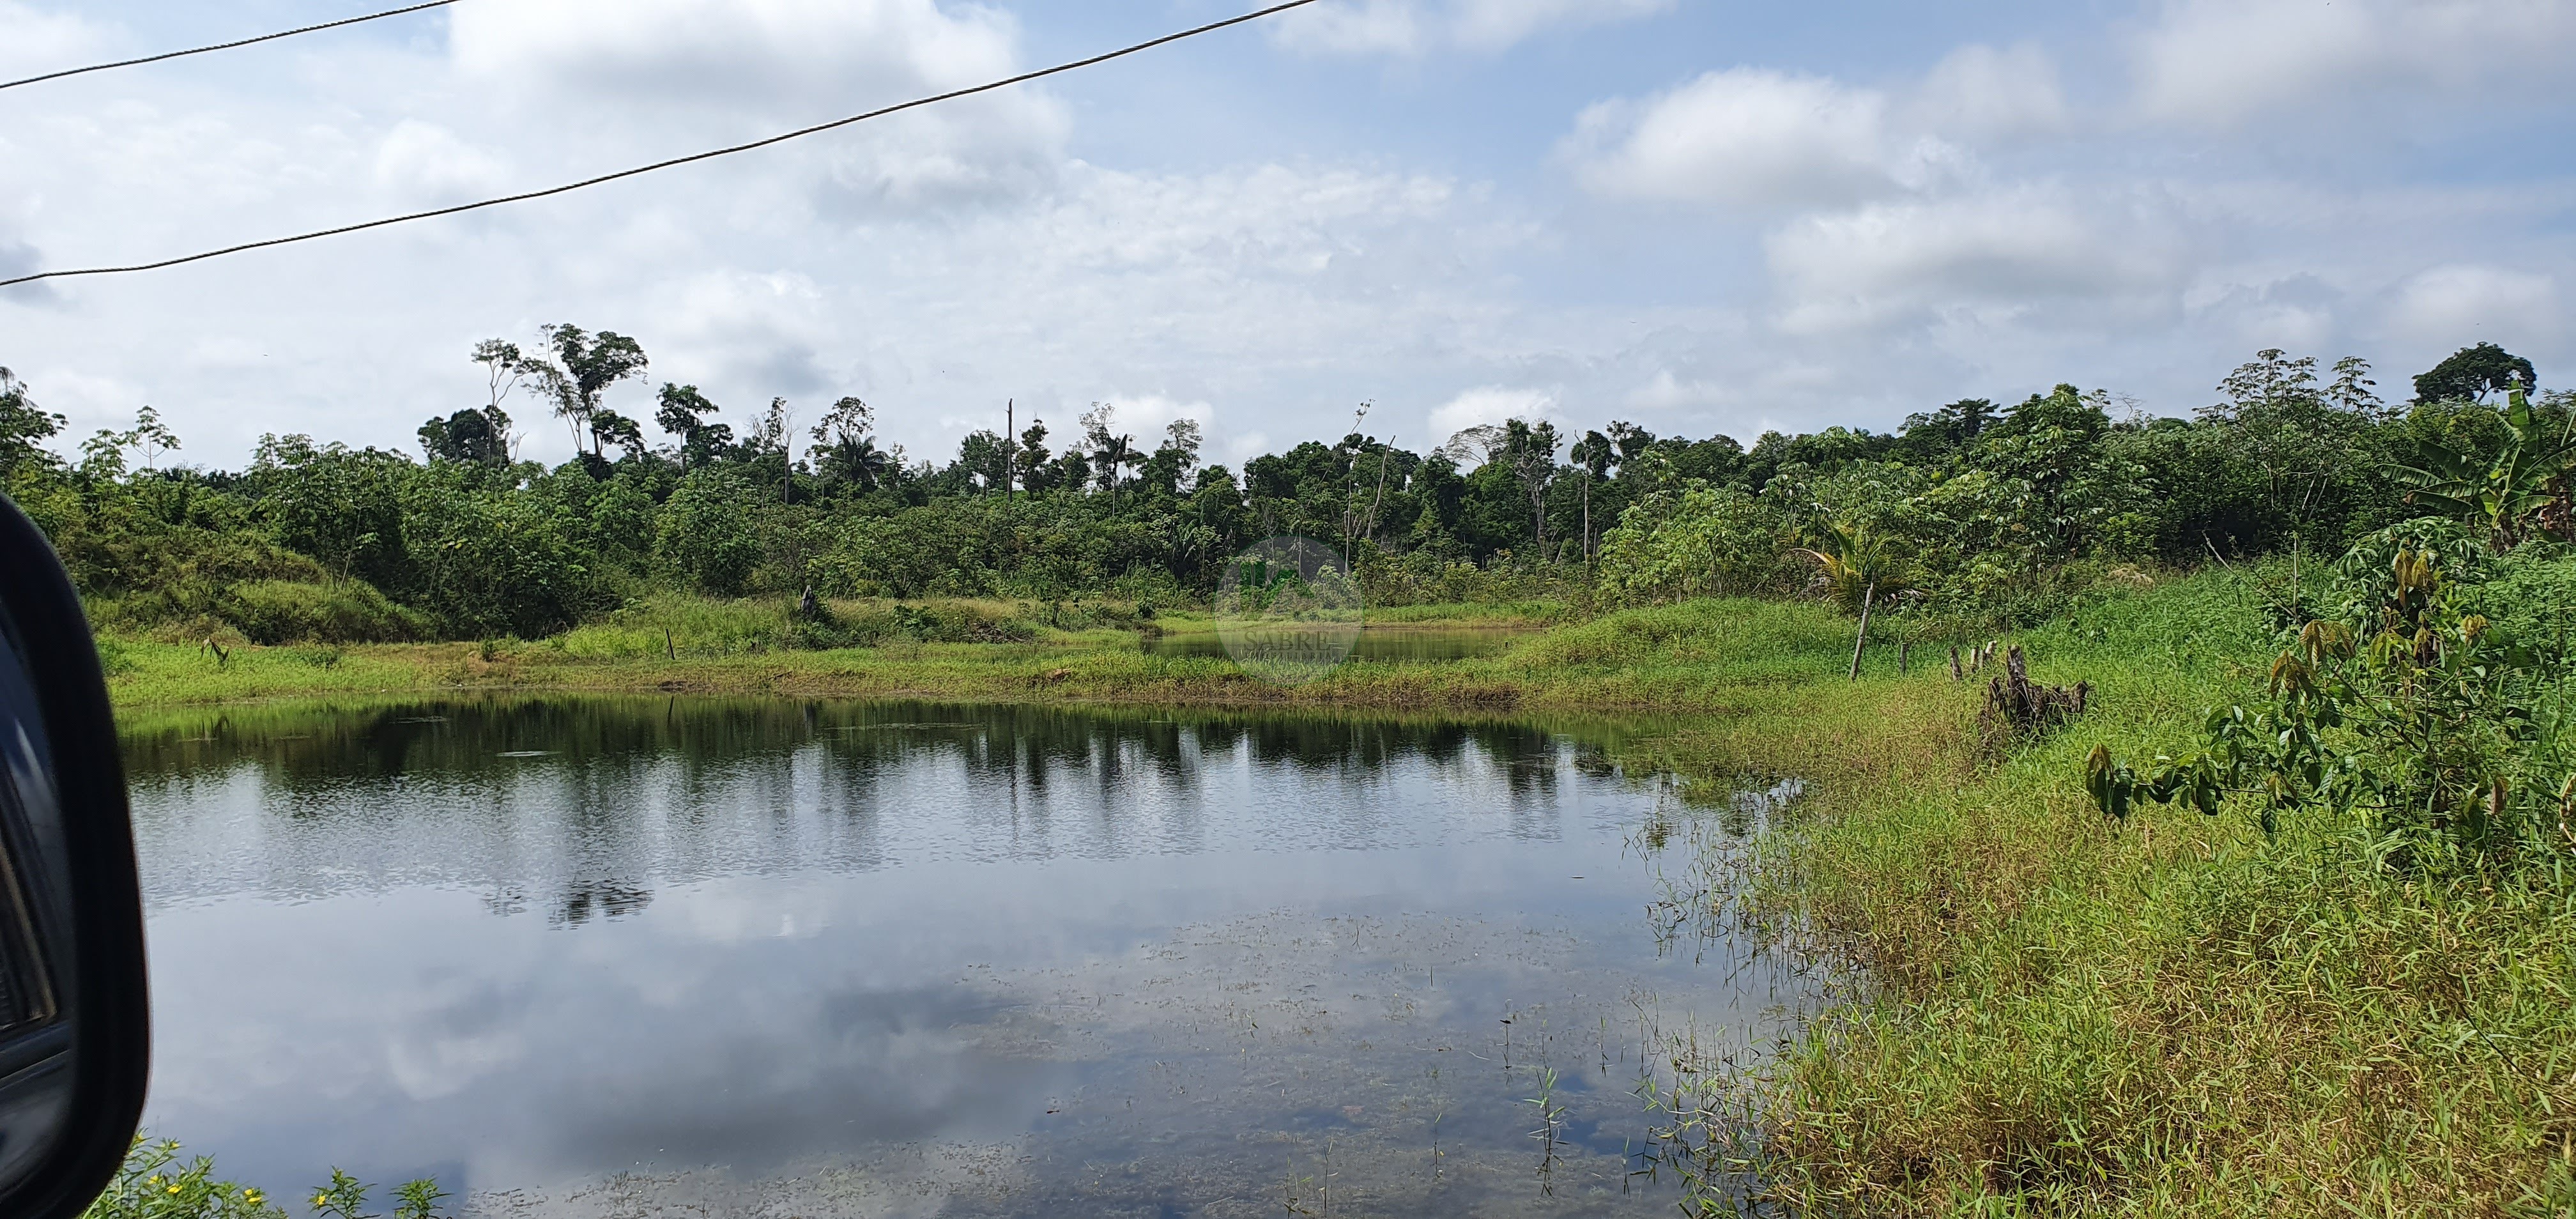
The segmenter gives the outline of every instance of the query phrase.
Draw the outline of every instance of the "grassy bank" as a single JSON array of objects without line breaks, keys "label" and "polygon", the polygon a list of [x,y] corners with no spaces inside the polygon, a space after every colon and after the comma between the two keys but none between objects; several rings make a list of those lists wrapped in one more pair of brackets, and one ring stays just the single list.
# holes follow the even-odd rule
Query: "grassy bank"
[{"label": "grassy bank", "polygon": [[1805,1214],[2569,1214],[2576,1115],[2576,875],[2563,856],[2535,867],[2407,877],[2384,868],[2361,836],[2315,817],[2292,819],[2270,840],[2236,807],[2213,819],[2179,806],[2153,806],[2121,827],[2098,814],[2082,787],[2083,757],[2098,742],[2130,757],[2186,749],[2206,708],[2247,698],[2276,649],[2238,578],[2216,573],[2087,611],[2029,636],[2038,678],[2098,683],[2094,710],[2074,726],[1940,783],[1940,767],[1885,769],[1823,788],[1803,819],[1765,843],[1753,903],[1780,931],[1868,970],[1873,990],[1822,1020],[1749,1098],[1770,1131],[1764,1158],[1781,1197]]},{"label": "grassy bank", "polygon": [[[1734,600],[1630,611],[1541,631],[1525,629],[1562,612],[1545,604],[1500,611],[1414,612],[1389,629],[1508,629],[1511,643],[1496,655],[1445,663],[1353,662],[1314,684],[1282,687],[1248,677],[1223,658],[1152,654],[1142,645],[1146,634],[1210,633],[1214,623],[1191,617],[1061,620],[1072,630],[1030,621],[1024,607],[959,603],[904,608],[919,629],[887,633],[861,646],[810,646],[780,607],[681,606],[657,617],[605,622],[542,641],[232,648],[221,657],[205,646],[120,636],[102,640],[113,696],[126,709],[278,698],[534,689],[991,701],[1076,701],[1194,706],[1304,706],[1403,711],[1569,711],[1727,713],[1755,711],[1785,690],[1833,673],[1852,643],[1848,622],[1816,605]],[[873,607],[842,605],[833,610],[838,624],[865,623]],[[1872,658],[1873,671],[1894,668],[1893,653]],[[994,641],[943,643],[941,635]]]}]

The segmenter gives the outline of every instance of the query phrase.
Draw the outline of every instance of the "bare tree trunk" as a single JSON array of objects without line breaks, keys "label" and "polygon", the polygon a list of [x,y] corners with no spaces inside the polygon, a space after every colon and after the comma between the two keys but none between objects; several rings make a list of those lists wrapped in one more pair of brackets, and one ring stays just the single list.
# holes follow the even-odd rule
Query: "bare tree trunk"
[{"label": "bare tree trunk", "polygon": [[1861,617],[1850,670],[1850,679],[1856,681],[1859,675],[1869,621],[1874,602],[1874,580],[1865,589],[1864,607]]},{"label": "bare tree trunk", "polygon": [[1589,495],[1593,479],[1587,466],[1583,487],[1582,512],[1583,546],[1582,553],[1585,560],[1588,574],[1593,561],[1593,535],[1589,513]]},{"label": "bare tree trunk", "polygon": [[1388,458],[1396,437],[1391,434],[1387,446],[1381,449],[1381,461],[1377,488],[1373,498],[1367,524],[1366,537],[1373,542],[1375,528],[1382,505],[1386,481]]}]

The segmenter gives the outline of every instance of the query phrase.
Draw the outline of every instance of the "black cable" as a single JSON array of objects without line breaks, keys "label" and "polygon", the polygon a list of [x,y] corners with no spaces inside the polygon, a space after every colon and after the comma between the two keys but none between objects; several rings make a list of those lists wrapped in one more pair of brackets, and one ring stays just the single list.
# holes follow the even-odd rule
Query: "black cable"
[{"label": "black cable", "polygon": [[240,47],[397,16],[452,4],[458,0],[428,0],[409,6],[223,43],[126,60],[71,69],[0,83],[2,90],[90,73],[146,64]]},{"label": "black cable", "polygon": [[161,269],[246,251],[279,246],[553,196],[651,172],[753,150],[931,104],[995,90],[1113,60],[1159,46],[1257,20],[1317,2],[1313,0],[1288,0],[1261,10],[1174,33],[1117,50],[984,84],[918,99],[746,143],[683,156],[544,189],[240,245],[144,264],[44,272],[0,280],[0,288],[52,279],[118,274]]}]

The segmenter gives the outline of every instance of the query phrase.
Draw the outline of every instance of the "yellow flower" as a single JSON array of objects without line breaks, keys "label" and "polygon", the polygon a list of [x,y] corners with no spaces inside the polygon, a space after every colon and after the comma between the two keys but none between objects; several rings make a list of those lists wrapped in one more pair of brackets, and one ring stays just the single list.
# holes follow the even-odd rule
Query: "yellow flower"
[{"label": "yellow flower", "polygon": [[328,1203],[329,1199],[327,1192],[323,1194],[317,1194],[313,1204],[317,1207],[323,1206]]},{"label": "yellow flower", "polygon": [[181,1186],[177,1184],[172,1184],[167,1187],[167,1193],[176,1194],[181,1192]]}]

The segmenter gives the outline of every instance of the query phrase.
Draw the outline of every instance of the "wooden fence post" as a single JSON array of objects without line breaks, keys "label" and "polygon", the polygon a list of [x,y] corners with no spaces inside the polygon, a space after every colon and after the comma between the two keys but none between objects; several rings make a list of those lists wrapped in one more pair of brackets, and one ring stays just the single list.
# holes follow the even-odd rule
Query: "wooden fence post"
[{"label": "wooden fence post", "polygon": [[1859,676],[1863,650],[1865,646],[1867,629],[1874,601],[1874,580],[1865,589],[1864,607],[1861,617],[1850,670],[1850,679],[1856,681]]}]

